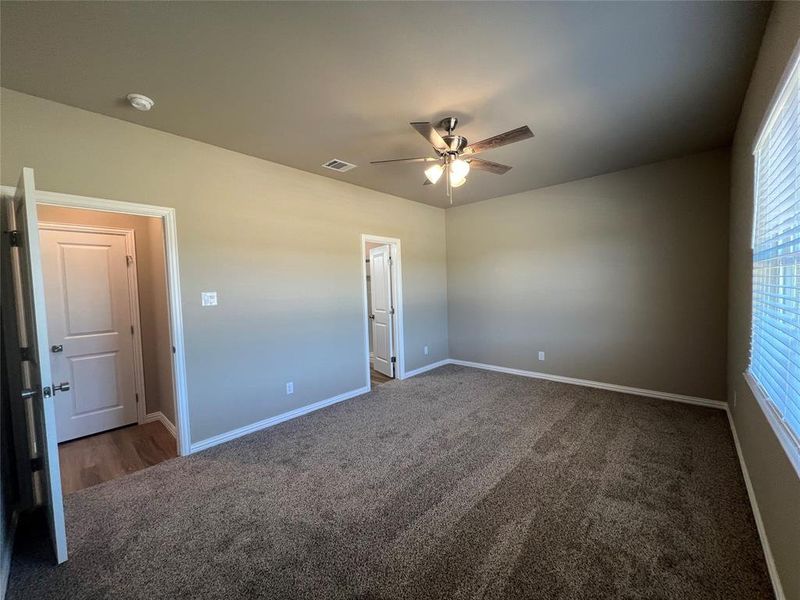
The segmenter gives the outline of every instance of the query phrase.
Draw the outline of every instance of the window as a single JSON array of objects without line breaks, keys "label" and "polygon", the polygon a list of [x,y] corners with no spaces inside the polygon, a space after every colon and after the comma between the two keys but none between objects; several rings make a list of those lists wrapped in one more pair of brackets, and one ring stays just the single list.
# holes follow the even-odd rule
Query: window
[{"label": "window", "polygon": [[756,394],[763,403],[787,450],[797,455],[800,446],[800,68],[795,60],[763,128],[755,148],[755,204],[753,238],[753,307],[751,361],[748,377],[756,383]]}]

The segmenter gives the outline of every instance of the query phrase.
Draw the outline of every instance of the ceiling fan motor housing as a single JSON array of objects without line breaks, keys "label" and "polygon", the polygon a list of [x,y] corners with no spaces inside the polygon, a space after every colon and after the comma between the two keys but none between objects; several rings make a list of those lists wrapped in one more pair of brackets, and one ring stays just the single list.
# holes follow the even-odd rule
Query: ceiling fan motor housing
[{"label": "ceiling fan motor housing", "polygon": [[442,138],[445,142],[449,148],[448,153],[455,153],[459,154],[468,146],[468,141],[465,137],[457,135],[447,135]]},{"label": "ceiling fan motor housing", "polygon": [[467,147],[468,143],[467,139],[462,136],[453,135],[453,132],[458,125],[458,121],[457,117],[452,116],[442,119],[439,123],[439,129],[447,132],[447,135],[441,137],[449,149],[439,153],[442,155],[447,154],[459,154]]}]

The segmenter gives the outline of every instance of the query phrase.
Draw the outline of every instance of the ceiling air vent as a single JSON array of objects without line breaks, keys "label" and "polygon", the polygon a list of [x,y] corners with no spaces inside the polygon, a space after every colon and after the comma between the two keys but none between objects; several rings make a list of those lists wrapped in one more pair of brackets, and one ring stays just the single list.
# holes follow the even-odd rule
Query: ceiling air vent
[{"label": "ceiling air vent", "polygon": [[356,165],[337,159],[333,159],[321,165],[324,167],[338,172],[345,172],[350,170],[356,167]]}]

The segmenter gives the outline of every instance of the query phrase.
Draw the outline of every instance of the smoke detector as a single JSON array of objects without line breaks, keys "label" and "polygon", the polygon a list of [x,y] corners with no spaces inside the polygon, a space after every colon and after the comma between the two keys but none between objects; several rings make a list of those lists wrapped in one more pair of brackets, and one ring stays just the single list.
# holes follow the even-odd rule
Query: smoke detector
[{"label": "smoke detector", "polygon": [[144,95],[137,93],[131,93],[127,95],[127,99],[131,106],[137,110],[142,111],[149,111],[154,105],[154,101],[150,98]]}]

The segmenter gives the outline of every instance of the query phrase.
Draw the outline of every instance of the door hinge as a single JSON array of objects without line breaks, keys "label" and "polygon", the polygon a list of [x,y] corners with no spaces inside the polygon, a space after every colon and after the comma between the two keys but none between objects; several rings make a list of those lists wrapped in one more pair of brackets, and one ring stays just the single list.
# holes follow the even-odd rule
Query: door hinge
[{"label": "door hinge", "polygon": [[135,393],[135,400],[138,405],[139,402],[139,397],[138,393]]},{"label": "door hinge", "polygon": [[9,242],[11,247],[19,247],[21,244],[21,237],[18,230],[11,230],[6,232],[9,236]]},{"label": "door hinge", "polygon": [[31,459],[30,463],[32,472],[42,471],[44,467],[44,462],[42,457],[36,457]]},{"label": "door hinge", "polygon": [[396,363],[397,361],[397,357],[393,356],[391,358],[391,363]]},{"label": "door hinge", "polygon": [[132,265],[134,261],[132,255],[126,255],[126,262],[128,266]]},{"label": "door hinge", "polygon": [[33,354],[30,347],[22,347],[20,348],[21,360],[24,361],[33,361]]},{"label": "door hinge", "polygon": [[135,326],[131,325],[130,330],[131,335],[134,335],[134,327]]},{"label": "door hinge", "polygon": [[394,315],[395,314],[395,310],[394,307],[391,307],[389,313],[390,315]]}]

